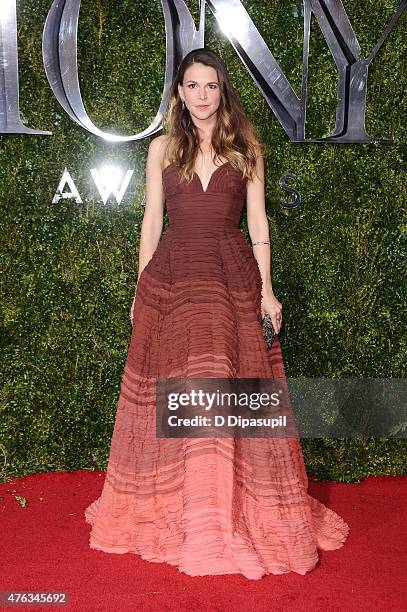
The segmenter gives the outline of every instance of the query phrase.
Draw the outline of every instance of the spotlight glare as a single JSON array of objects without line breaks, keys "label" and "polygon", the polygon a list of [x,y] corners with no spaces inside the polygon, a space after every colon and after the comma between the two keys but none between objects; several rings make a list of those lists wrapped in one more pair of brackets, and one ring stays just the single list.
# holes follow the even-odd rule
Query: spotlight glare
[{"label": "spotlight glare", "polygon": [[239,4],[234,6],[225,6],[216,10],[216,18],[222,32],[227,36],[231,38],[237,37],[240,39],[247,37],[248,33],[247,22],[247,15]]},{"label": "spotlight glare", "polygon": [[121,169],[117,166],[110,164],[103,164],[100,169],[100,176],[102,181],[106,188],[112,191],[116,189],[119,185],[123,177],[123,173]]}]

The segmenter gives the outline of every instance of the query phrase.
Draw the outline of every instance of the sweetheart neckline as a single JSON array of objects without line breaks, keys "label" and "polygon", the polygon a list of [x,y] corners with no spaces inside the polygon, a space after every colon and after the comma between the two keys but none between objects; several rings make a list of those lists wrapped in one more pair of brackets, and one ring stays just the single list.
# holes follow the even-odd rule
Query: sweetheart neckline
[{"label": "sweetheart neckline", "polygon": [[[217,166],[210,176],[206,189],[203,188],[203,184],[201,179],[199,175],[198,175],[196,171],[194,171],[194,176],[198,179],[201,189],[201,190],[204,194],[208,192],[212,179],[216,172],[231,162],[227,161],[225,162],[219,166]],[[162,171],[162,175],[163,174],[165,170],[174,165],[174,162],[172,162],[166,166]]]}]

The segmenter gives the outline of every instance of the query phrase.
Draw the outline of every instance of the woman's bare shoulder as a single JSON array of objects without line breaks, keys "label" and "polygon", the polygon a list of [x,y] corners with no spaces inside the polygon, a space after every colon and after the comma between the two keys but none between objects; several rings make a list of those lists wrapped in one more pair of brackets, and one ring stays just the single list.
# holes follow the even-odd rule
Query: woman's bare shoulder
[{"label": "woman's bare shoulder", "polygon": [[162,134],[160,135],[155,137],[151,142],[153,144],[158,147],[164,147],[168,141],[169,137],[167,134]]},{"label": "woman's bare shoulder", "polygon": [[159,163],[162,171],[168,163],[165,157],[166,146],[169,138],[167,134],[161,134],[153,139],[150,144],[149,150],[150,148],[151,153],[154,157]]}]

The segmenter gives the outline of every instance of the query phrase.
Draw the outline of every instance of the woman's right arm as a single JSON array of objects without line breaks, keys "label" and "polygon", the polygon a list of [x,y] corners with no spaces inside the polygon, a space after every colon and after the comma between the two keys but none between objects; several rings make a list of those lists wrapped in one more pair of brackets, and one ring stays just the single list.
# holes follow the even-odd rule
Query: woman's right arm
[{"label": "woman's right arm", "polygon": [[146,202],[141,231],[139,251],[138,274],[138,280],[141,273],[152,257],[158,245],[160,239],[163,226],[163,215],[165,198],[162,183],[162,167],[163,147],[166,136],[160,135],[152,140],[149,146],[146,167]]}]

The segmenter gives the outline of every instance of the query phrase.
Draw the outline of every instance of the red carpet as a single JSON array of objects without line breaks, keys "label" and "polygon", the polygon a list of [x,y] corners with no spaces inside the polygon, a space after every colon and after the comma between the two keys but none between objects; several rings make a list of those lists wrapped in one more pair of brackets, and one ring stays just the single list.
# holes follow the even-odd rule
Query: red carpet
[{"label": "red carpet", "polygon": [[[34,475],[0,484],[0,505],[2,518],[0,591],[68,591],[70,604],[63,608],[76,611],[173,610],[217,610],[294,611],[400,611],[406,609],[406,561],[407,478],[399,476],[369,477],[359,484],[321,483],[310,481],[309,493],[340,514],[350,526],[350,534],[343,548],[335,551],[320,552],[320,563],[313,571],[303,576],[292,573],[251,581],[239,575],[191,577],[166,564],[150,563],[135,555],[114,555],[88,549],[89,526],[84,520],[83,510],[101,491],[105,473],[80,471],[72,473],[51,473]],[[57,606],[21,606],[21,610],[55,610]]]}]

